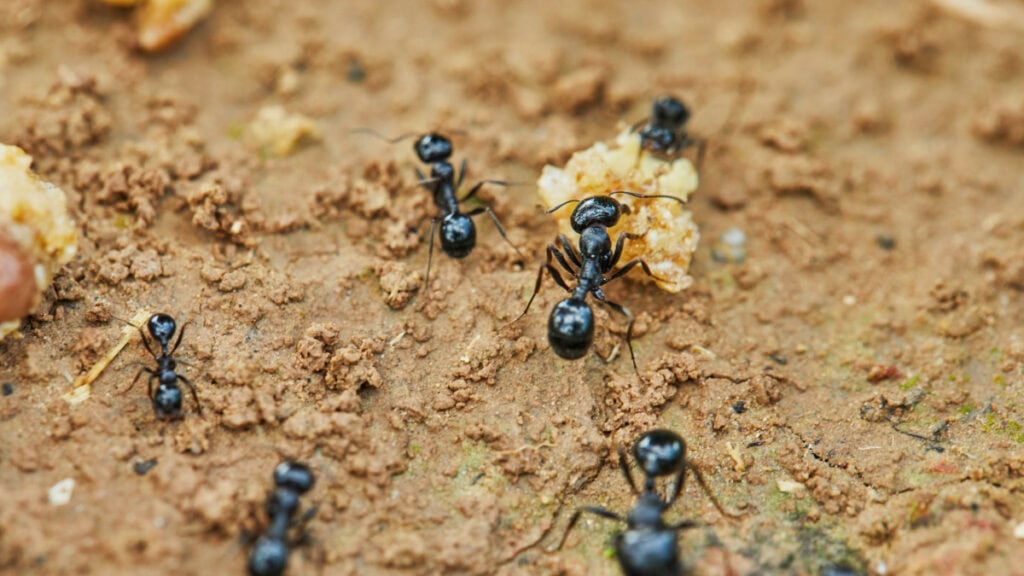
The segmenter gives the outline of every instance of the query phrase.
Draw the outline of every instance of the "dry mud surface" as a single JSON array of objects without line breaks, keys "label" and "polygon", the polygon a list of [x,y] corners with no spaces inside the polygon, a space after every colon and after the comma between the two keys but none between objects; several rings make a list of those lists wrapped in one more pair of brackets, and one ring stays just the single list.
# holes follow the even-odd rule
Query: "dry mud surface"
[{"label": "dry mud surface", "polygon": [[[614,523],[587,518],[561,552],[549,553],[575,506],[598,503],[624,512],[632,501],[616,466],[616,449],[652,426],[672,428],[687,438],[693,459],[737,520],[724,518],[693,484],[669,515],[707,524],[682,535],[682,555],[698,574],[994,574],[1024,574],[1024,378],[1024,148],[1024,37],[1018,28],[987,28],[925,2],[641,1],[221,2],[207,20],[167,53],[148,57],[133,50],[130,19],[94,0],[0,2],[0,139],[32,153],[38,173],[67,191],[82,244],[18,339],[0,343],[0,381],[11,385],[0,398],[0,571],[13,574],[243,574],[248,535],[265,525],[262,506],[273,468],[284,456],[309,462],[319,481],[305,501],[319,504],[309,544],[292,555],[291,574],[617,574],[608,549]],[[653,96],[682,95],[695,111],[691,130],[710,142],[692,208],[703,233],[690,289],[673,296],[632,278],[608,286],[609,296],[637,311],[638,381],[621,347],[622,321],[599,310],[595,350],[576,363],[556,358],[545,339],[546,314],[562,293],[549,283],[523,321],[504,327],[522,310],[555,223],[538,209],[534,182],[541,169],[645,116]],[[427,193],[415,186],[413,151],[350,132],[360,126],[390,134],[439,128],[455,132],[456,159],[469,158],[471,178],[507,178],[527,185],[483,192],[528,258],[524,263],[483,219],[478,248],[463,261],[436,254],[430,288],[418,290],[428,255],[421,222],[435,210]],[[205,407],[177,422],[157,422],[141,385],[125,392],[138,368],[152,362],[138,341],[127,346],[80,405],[64,401],[72,381],[118,340],[123,323],[141,309],[167,312],[189,324],[179,353]],[[284,158],[262,151],[247,138],[246,125],[268,104],[313,118],[322,139]],[[719,235],[735,226],[746,232],[745,261],[711,257]],[[75,484],[67,505],[51,505],[50,488],[69,477]]]}]

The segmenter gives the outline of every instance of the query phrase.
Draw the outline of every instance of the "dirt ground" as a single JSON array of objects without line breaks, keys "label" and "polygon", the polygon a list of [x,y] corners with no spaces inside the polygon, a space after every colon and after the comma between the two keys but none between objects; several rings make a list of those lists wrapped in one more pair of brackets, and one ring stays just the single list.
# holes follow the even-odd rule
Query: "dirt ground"
[{"label": "dirt ground", "polygon": [[[82,236],[80,249],[18,338],[0,343],[0,382],[12,384],[0,399],[0,571],[12,574],[244,574],[248,535],[265,526],[262,506],[275,464],[287,456],[310,464],[318,484],[303,500],[320,507],[309,527],[313,542],[293,553],[290,574],[618,574],[610,546],[615,523],[588,517],[559,552],[550,552],[575,506],[597,503],[624,512],[632,503],[614,451],[653,426],[674,429],[687,439],[692,458],[736,520],[721,516],[694,484],[667,517],[706,523],[682,535],[682,553],[696,574],[1024,574],[1024,242],[1024,33],[984,27],[922,0],[852,2],[645,0],[350,2],[225,1],[175,48],[154,57],[134,51],[129,16],[94,0],[0,2],[0,140],[32,153],[38,174],[65,189]],[[628,279],[608,286],[609,295],[637,312],[639,381],[621,347],[624,323],[600,310],[594,352],[574,363],[554,356],[545,337],[547,311],[563,295],[550,283],[525,319],[505,327],[523,308],[555,224],[541,210],[533,183],[544,163],[557,163],[645,116],[653,98],[666,92],[684,97],[694,111],[692,132],[710,141],[692,208],[703,233],[690,289],[676,296]],[[505,177],[528,185],[485,191],[525,262],[481,219],[479,246],[465,261],[435,255],[430,289],[419,290],[427,255],[425,229],[409,231],[435,210],[427,192],[416,188],[411,143],[392,145],[350,131],[360,126],[389,134],[444,129],[455,135],[455,159],[469,158],[470,179]],[[200,393],[203,415],[186,399],[187,417],[172,423],[156,421],[142,384],[125,391],[139,367],[153,363],[139,342],[129,344],[80,405],[64,401],[72,381],[118,339],[123,323],[140,309],[167,312],[188,324],[179,355]],[[315,120],[322,140],[281,158],[254,147],[245,130],[260,108],[276,103]],[[746,233],[745,259],[723,258],[718,238],[733,227]],[[67,505],[51,505],[50,488],[69,477],[75,484]]]}]

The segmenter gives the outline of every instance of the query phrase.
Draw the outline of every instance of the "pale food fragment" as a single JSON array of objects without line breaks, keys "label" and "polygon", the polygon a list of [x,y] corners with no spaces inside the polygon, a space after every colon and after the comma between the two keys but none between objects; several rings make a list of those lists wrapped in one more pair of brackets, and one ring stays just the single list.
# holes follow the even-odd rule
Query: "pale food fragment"
[{"label": "pale food fragment", "polygon": [[[697,188],[698,176],[691,162],[683,158],[667,160],[648,153],[640,154],[640,141],[637,134],[626,131],[618,136],[613,146],[600,142],[588,149],[574,153],[563,169],[545,165],[538,182],[540,196],[549,208],[571,199],[579,200],[620,190],[646,194],[670,195],[685,201]],[[688,274],[688,269],[699,240],[699,232],[690,212],[678,202],[666,199],[638,199],[623,195],[615,195],[616,200],[629,207],[630,213],[623,216],[609,232],[614,242],[623,232],[635,233],[640,238],[625,241],[620,265],[636,258],[643,258],[658,278],[657,285],[668,292],[676,293],[689,287],[694,280]],[[577,238],[569,222],[573,204],[554,213],[559,225],[559,231],[571,239]],[[635,274],[635,278],[644,278],[643,274]]]},{"label": "pale food fragment", "polygon": [[74,256],[77,250],[77,229],[69,216],[65,194],[57,187],[40,179],[31,170],[32,157],[17,147],[0,144],[0,248],[3,252],[0,283],[6,301],[4,308],[15,306],[16,310],[4,310],[5,315],[0,321],[0,339],[17,329],[20,318],[35,310],[56,273]]},{"label": "pale food fragment", "polygon": [[317,126],[310,118],[300,114],[287,112],[283,107],[276,105],[268,105],[260,109],[256,117],[250,124],[250,133],[252,137],[261,148],[278,156],[290,155],[303,140],[318,140],[320,136]]}]

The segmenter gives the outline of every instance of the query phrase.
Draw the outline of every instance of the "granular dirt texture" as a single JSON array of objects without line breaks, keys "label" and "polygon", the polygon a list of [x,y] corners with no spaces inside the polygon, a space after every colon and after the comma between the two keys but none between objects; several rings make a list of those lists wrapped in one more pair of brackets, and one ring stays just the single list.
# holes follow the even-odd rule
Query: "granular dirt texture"
[{"label": "granular dirt texture", "polygon": [[[243,574],[250,542],[268,525],[263,506],[275,466],[286,457],[309,464],[318,481],[302,501],[319,508],[290,561],[289,574],[617,574],[611,521],[584,516],[560,551],[553,551],[574,508],[592,503],[625,513],[634,500],[617,467],[618,450],[654,426],[674,430],[687,439],[689,456],[733,518],[721,515],[692,481],[666,518],[701,523],[680,535],[682,558],[695,574],[1021,574],[1024,551],[1024,179],[1024,37],[1019,26],[986,26],[961,8],[982,3],[1014,8],[1015,0],[868,2],[604,0],[219,2],[208,18],[160,55],[138,52],[129,15],[97,0],[0,1],[0,141],[31,153],[35,173],[66,191],[80,246],[16,337],[0,343],[0,572],[14,574]],[[702,238],[690,269],[694,285],[675,295],[629,277],[607,285],[608,297],[634,311],[638,376],[629,360],[622,317],[597,306],[593,352],[576,362],[559,359],[546,343],[547,314],[564,293],[547,282],[527,315],[518,321],[555,228],[533,186],[543,166],[615,136],[647,115],[654,97],[680,96],[694,112],[688,130],[708,144],[689,206]],[[433,200],[418,182],[411,138],[394,145],[354,131],[362,127],[390,136],[438,130],[453,136],[455,166],[468,159],[467,184],[489,177],[517,185],[485,187],[464,209],[490,204],[525,260],[481,216],[476,249],[465,259],[450,259],[435,246],[429,285],[424,286]],[[142,309],[172,314],[183,332],[178,369],[198,388],[201,416],[186,390],[183,420],[160,422],[135,374],[155,362],[134,338],[79,402],[67,401],[72,382],[118,341],[124,323]],[[313,121],[319,138],[277,157],[244,137],[258,110],[275,105]],[[712,258],[712,245],[733,228],[743,232],[742,258]]]}]

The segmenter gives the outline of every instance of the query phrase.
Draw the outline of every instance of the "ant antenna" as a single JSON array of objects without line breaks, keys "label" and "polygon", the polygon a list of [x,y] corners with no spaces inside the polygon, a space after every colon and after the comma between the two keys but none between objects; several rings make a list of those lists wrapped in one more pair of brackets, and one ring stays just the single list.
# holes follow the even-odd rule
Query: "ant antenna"
[{"label": "ant antenna", "polygon": [[660,194],[645,195],[629,191],[620,190],[618,191],[614,191],[608,194],[608,196],[621,195],[627,195],[631,197],[643,199],[667,199],[674,200],[685,206],[686,201],[676,196]]},{"label": "ant antenna", "polygon": [[547,210],[546,213],[551,214],[568,205],[581,202],[577,199],[570,199],[555,206]]},{"label": "ant antenna", "polygon": [[393,144],[397,143],[409,138],[418,135],[415,133],[406,133],[396,137],[388,137],[375,130],[368,128],[359,128],[351,130],[351,134],[366,134],[387,142]]}]

